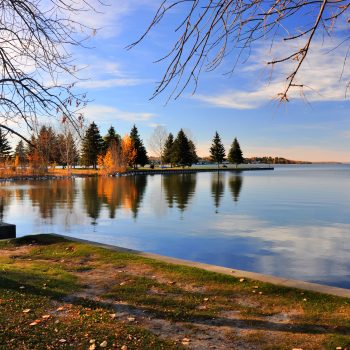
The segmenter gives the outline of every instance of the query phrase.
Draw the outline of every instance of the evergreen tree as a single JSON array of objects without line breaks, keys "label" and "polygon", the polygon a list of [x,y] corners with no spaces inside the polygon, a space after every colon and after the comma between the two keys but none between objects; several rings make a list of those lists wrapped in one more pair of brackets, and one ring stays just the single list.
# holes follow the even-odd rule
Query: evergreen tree
[{"label": "evergreen tree", "polygon": [[120,145],[121,138],[119,134],[117,134],[113,126],[111,126],[108,130],[106,135],[103,138],[104,145],[103,148],[104,154],[106,153],[111,144],[115,142],[116,145]]},{"label": "evergreen tree", "polygon": [[196,152],[196,148],[195,145],[192,140],[189,140],[189,145],[191,157],[191,164],[194,164],[198,162],[199,160],[199,158]]},{"label": "evergreen tree", "polygon": [[228,159],[230,163],[235,163],[237,168],[237,165],[243,163],[244,161],[243,154],[240,148],[239,142],[238,142],[237,138],[235,138],[232,144],[228,155]]},{"label": "evergreen tree", "polygon": [[11,151],[11,147],[7,139],[5,134],[0,127],[0,160],[4,160],[8,157],[10,156]]},{"label": "evergreen tree", "polygon": [[24,144],[22,140],[20,140],[17,145],[15,149],[14,155],[17,162],[18,159],[18,165],[24,166],[23,165],[25,164],[26,160],[26,150]]},{"label": "evergreen tree", "polygon": [[181,129],[178,134],[174,142],[172,154],[171,158],[173,164],[177,164],[184,167],[185,166],[191,166],[193,162],[194,158],[193,149],[194,144],[191,145],[189,140],[183,130],[184,129]]},{"label": "evergreen tree", "polygon": [[174,138],[171,132],[169,134],[165,143],[163,153],[163,162],[167,164],[171,164],[172,166],[172,155],[174,142]]},{"label": "evergreen tree", "polygon": [[130,133],[130,137],[132,141],[134,149],[136,150],[136,157],[134,162],[134,166],[140,165],[143,166],[149,162],[147,154],[147,152],[139,135],[138,132],[136,125],[134,125]]},{"label": "evergreen tree", "polygon": [[212,142],[212,144],[210,148],[210,152],[211,160],[217,163],[219,169],[219,163],[220,165],[223,161],[225,157],[225,150],[218,132],[216,132]]},{"label": "evergreen tree", "polygon": [[103,148],[103,141],[98,128],[96,124],[93,121],[88,128],[82,141],[81,158],[81,164],[85,166],[92,166],[95,170],[97,167],[97,159]]}]

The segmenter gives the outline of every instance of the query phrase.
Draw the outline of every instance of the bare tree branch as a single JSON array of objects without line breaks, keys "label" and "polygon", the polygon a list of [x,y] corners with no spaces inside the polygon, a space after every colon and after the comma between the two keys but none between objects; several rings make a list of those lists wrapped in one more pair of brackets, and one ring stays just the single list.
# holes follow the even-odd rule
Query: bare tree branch
[{"label": "bare tree branch", "polygon": [[295,81],[298,74],[309,52],[317,32],[321,34],[330,35],[335,23],[339,19],[346,22],[344,15],[350,6],[349,0],[250,0],[246,1],[238,0],[164,0],[159,7],[151,23],[139,40],[130,45],[129,50],[146,38],[150,31],[154,28],[172,11],[182,9],[179,13],[186,13],[175,30],[179,37],[168,53],[159,60],[166,62],[166,69],[152,97],[153,98],[170,88],[170,97],[178,98],[188,86],[192,85],[192,92],[196,90],[199,77],[203,70],[210,71],[218,68],[226,58],[230,56],[234,58],[232,72],[235,68],[238,61],[249,57],[253,45],[261,41],[270,41],[273,46],[277,37],[285,41],[294,41],[298,43],[298,49],[292,49],[283,56],[274,59],[268,62],[271,66],[288,62],[294,63],[286,79],[287,83],[284,90],[278,96],[281,101],[288,101],[288,95],[292,87],[303,88],[303,84]]},{"label": "bare tree branch", "polygon": [[[77,16],[84,12],[94,10],[88,1],[52,0],[43,1],[35,0],[1,0],[0,5],[0,121],[5,129],[5,123],[14,122],[26,125],[31,131],[36,124],[38,117],[57,118],[70,122],[77,131],[82,121],[82,116],[79,110],[87,104],[86,94],[77,94],[73,92],[75,83],[78,79],[76,75],[77,70],[69,53],[69,46],[82,46],[93,30],[76,21]],[[6,127],[12,132],[28,142],[26,138],[19,132]],[[73,83],[62,83],[66,80],[71,80]],[[81,34],[84,29],[87,34]]]}]

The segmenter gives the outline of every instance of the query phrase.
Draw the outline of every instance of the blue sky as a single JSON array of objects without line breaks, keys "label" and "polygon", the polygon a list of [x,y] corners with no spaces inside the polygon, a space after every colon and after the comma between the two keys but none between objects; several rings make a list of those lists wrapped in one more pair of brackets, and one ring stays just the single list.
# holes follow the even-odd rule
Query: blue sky
[{"label": "blue sky", "polygon": [[[172,29],[181,16],[181,10],[175,13],[155,30],[140,44],[128,52],[125,47],[137,39],[147,27],[160,0],[131,0],[123,2],[115,1],[108,7],[97,7],[102,13],[86,14],[80,19],[86,24],[100,29],[90,42],[91,49],[75,49],[74,56],[79,67],[84,67],[81,75],[87,79],[78,84],[79,88],[87,92],[92,101],[85,111],[86,120],[97,122],[103,135],[111,124],[122,135],[129,132],[133,124],[137,125],[146,146],[155,126],[162,125],[175,135],[180,128],[190,129],[200,156],[207,155],[213,135],[217,129],[227,149],[234,137],[238,138],[245,156],[279,156],[292,159],[318,161],[350,161],[350,133],[349,100],[345,98],[346,86],[350,79],[350,72],[346,67],[341,77],[342,68],[347,47],[340,47],[336,52],[328,53],[342,38],[341,30],[332,39],[317,39],[301,73],[305,84],[312,87],[306,93],[306,101],[297,91],[291,94],[291,102],[280,105],[275,99],[280,90],[288,67],[278,67],[270,80],[266,62],[275,52],[270,52],[268,43],[260,42],[252,52],[249,61],[237,67],[233,75],[226,75],[230,62],[229,57],[217,71],[202,74],[196,94],[192,96],[191,89],[186,90],[179,99],[167,101],[170,89],[155,99],[149,100],[164,70],[164,63],[152,63],[167,53],[176,37]],[[278,53],[282,54],[286,47],[277,46]]]}]

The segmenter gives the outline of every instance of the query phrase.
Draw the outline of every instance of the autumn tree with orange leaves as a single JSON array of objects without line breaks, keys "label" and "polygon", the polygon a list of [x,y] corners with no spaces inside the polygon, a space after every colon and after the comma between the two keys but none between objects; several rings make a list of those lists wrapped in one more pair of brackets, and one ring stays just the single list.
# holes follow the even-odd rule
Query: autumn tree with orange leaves
[{"label": "autumn tree with orange leaves", "polygon": [[113,140],[107,150],[105,155],[101,154],[98,157],[98,166],[101,173],[108,174],[113,174],[126,171],[128,167],[133,165],[135,161],[137,153],[133,145],[132,140],[129,135],[125,135],[122,140],[120,144]]}]

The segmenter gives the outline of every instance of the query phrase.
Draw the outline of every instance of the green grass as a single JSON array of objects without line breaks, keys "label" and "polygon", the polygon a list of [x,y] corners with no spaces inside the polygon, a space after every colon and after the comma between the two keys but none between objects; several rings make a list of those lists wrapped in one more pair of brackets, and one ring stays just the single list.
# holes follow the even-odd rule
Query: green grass
[{"label": "green grass", "polygon": [[[172,322],[186,321],[189,328],[214,320],[244,330],[240,337],[246,344],[263,349],[289,349],[296,347],[307,349],[333,349],[337,346],[347,346],[350,342],[350,300],[342,298],[310,292],[249,280],[242,283],[235,277],[211,272],[195,268],[160,262],[134,254],[115,251],[67,240],[61,237],[50,235],[38,235],[0,242],[0,249],[5,253],[0,255],[0,349],[50,349],[63,348],[88,349],[91,339],[96,339],[96,345],[106,340],[109,348],[121,348],[124,344],[130,349],[182,349],[181,345],[171,340],[164,340],[140,325],[126,323],[120,320],[111,320],[110,315],[113,311],[107,301],[120,302],[154,317]],[[105,270],[107,280],[99,296],[104,303],[73,297],[74,293],[83,291],[87,280],[85,276],[95,273],[99,270],[101,279]],[[289,315],[291,321],[286,325],[273,321],[273,317],[283,314]],[[225,315],[230,312],[239,312],[239,323],[235,323]],[[64,306],[64,312],[56,312],[58,306]],[[274,331],[274,345],[268,338]],[[36,319],[41,322],[34,326],[29,325]],[[46,320],[41,316],[52,315]],[[27,314],[22,312],[26,309],[31,309]]]}]

